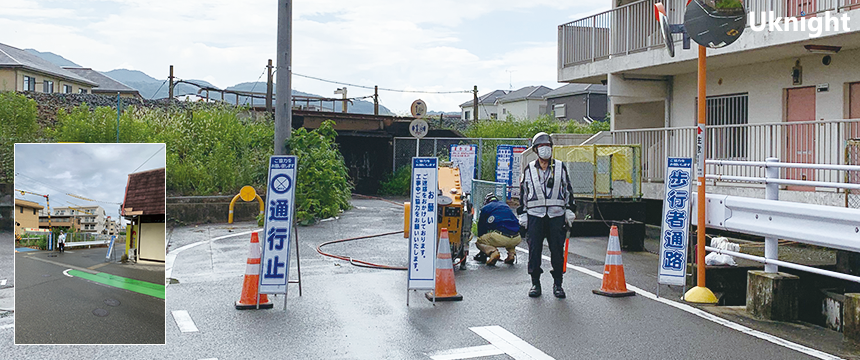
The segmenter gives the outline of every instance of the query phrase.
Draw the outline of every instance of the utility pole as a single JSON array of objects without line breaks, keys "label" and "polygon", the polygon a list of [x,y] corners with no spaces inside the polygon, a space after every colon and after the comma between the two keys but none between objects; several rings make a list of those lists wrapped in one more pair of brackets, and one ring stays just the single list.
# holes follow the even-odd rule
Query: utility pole
[{"label": "utility pole", "polygon": [[173,65],[170,65],[169,70],[169,102],[173,102],[172,101],[174,97],[174,69]]},{"label": "utility pole", "polygon": [[347,113],[347,88],[345,85],[343,88],[339,88],[333,92],[335,93],[333,94],[342,94],[343,101],[342,102],[342,111],[343,113]]},{"label": "utility pole", "polygon": [[275,93],[279,94],[277,104],[278,108],[275,111],[275,128],[274,151],[275,155],[286,155],[290,152],[285,142],[291,138],[291,99],[291,50],[292,0],[278,0],[278,24],[277,47],[277,74],[276,89]]},{"label": "utility pole", "polygon": [[473,120],[476,121],[478,120],[478,89],[476,84],[473,89]]},{"label": "utility pole", "polygon": [[379,113],[378,93],[378,86],[374,86],[374,97],[373,95],[374,103],[374,115],[378,115]]},{"label": "utility pole", "polygon": [[273,78],[272,71],[273,67],[272,63],[272,59],[268,59],[267,71],[268,71],[267,83],[266,108],[266,113],[271,113],[272,109],[273,82]]}]

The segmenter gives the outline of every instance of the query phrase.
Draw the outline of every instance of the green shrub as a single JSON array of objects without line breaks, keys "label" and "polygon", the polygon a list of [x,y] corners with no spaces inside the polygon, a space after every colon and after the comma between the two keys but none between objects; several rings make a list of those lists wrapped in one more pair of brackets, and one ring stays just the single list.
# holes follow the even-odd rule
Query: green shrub
[{"label": "green shrub", "polygon": [[39,127],[37,123],[37,105],[34,101],[14,92],[0,92],[0,183],[11,183],[13,179],[14,144],[32,142],[38,139],[39,133]]},{"label": "green shrub", "polygon": [[297,156],[299,166],[298,171],[298,180],[296,192],[296,216],[299,223],[304,225],[311,224],[321,219],[335,216],[350,207],[351,192],[354,186],[348,181],[348,172],[342,156],[339,152],[335,140],[337,134],[334,128],[334,122],[330,120],[325,120],[318,129],[310,132],[303,128],[295,130],[288,141],[288,145],[293,154]]},{"label": "green shrub", "polygon": [[401,196],[408,196],[410,192],[411,168],[408,166],[402,166],[392,173],[388,174],[380,184],[379,193],[380,195]]}]

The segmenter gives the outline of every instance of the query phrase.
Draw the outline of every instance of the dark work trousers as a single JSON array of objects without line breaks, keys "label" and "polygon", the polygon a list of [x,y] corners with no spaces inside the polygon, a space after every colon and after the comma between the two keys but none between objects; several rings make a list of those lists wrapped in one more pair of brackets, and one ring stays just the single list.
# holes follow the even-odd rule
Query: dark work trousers
[{"label": "dark work trousers", "polygon": [[556,217],[550,218],[546,216],[539,217],[528,215],[528,223],[527,227],[529,251],[528,273],[534,278],[539,277],[542,272],[541,265],[541,258],[543,246],[543,240],[546,239],[549,247],[552,267],[551,273],[555,283],[560,285],[562,281],[564,257],[565,227],[564,215]]}]

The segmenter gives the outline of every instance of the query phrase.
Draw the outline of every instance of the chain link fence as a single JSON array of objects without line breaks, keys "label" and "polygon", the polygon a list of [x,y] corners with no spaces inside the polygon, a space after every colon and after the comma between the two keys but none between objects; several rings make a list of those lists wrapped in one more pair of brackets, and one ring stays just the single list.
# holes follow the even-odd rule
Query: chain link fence
[{"label": "chain link fence", "polygon": [[[846,165],[860,165],[860,139],[856,139],[852,140],[848,140],[846,146]],[[848,208],[860,209],[860,190],[850,190],[846,189],[845,194],[845,203]],[[846,176],[845,182],[852,184],[860,184],[860,172],[856,171],[846,171],[845,178]]]},{"label": "chain link fence", "polygon": [[505,199],[506,189],[507,185],[504,183],[479,180],[474,180],[472,183],[472,192],[471,196],[475,211],[474,214],[474,221],[477,221],[480,217],[480,211],[483,206],[484,199],[488,194],[493,193],[501,200]]},{"label": "chain link fence", "polygon": [[425,138],[420,140],[416,155],[416,138],[396,137],[393,141],[393,152],[392,167],[395,171],[401,167],[410,166],[412,157],[437,157],[442,161],[450,161],[450,145],[477,145],[476,179],[490,181],[496,181],[496,153],[498,145],[520,145],[528,147],[531,139],[525,138]]},{"label": "chain link fence", "polygon": [[639,145],[589,145],[587,146],[555,146],[553,152],[554,158],[564,162],[570,174],[570,180],[573,191],[575,197],[602,198],[638,198],[642,196],[641,189],[641,149]]}]

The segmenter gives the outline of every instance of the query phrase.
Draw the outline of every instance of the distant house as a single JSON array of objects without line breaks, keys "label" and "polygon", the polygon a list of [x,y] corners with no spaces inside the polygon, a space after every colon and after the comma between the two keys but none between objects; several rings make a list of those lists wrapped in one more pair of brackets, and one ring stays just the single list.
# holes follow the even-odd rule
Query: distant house
[{"label": "distant house", "polygon": [[553,90],[545,86],[528,86],[507,94],[497,99],[496,104],[500,119],[505,119],[510,115],[517,119],[534,119],[542,115],[546,114],[546,101],[543,96]]},{"label": "distant house", "polygon": [[147,171],[129,174],[125,195],[122,207],[122,216],[129,221],[126,245],[126,254],[131,249],[136,249],[137,259],[164,262],[165,260],[165,240],[166,236],[165,225],[165,168],[161,168]]},{"label": "distant house", "polygon": [[[478,119],[482,120],[487,119],[498,119],[498,112],[496,102],[499,98],[505,96],[508,92],[504,90],[496,90],[490,93],[482,95],[478,97]],[[474,119],[474,99],[460,104],[461,112],[461,120],[470,120]]]},{"label": "distant house", "polygon": [[589,123],[593,121],[604,121],[609,110],[607,106],[607,89],[605,85],[593,84],[578,84],[574,83],[565,85],[557,89],[551,91],[543,96],[546,100],[547,112],[555,118],[559,120],[572,120],[584,123]]},{"label": "distant house", "polygon": [[92,94],[111,95],[115,95],[119,93],[121,97],[136,98],[142,98],[138,91],[110,77],[90,68],[70,67],[62,67],[64,69],[93,82],[98,85],[92,89]]},{"label": "distant house", "polygon": [[26,51],[4,44],[0,44],[0,91],[16,91],[20,92],[27,91],[47,93],[90,93],[98,84],[77,74],[62,68]]},{"label": "distant house", "polygon": [[20,199],[14,199],[15,206],[14,204],[15,234],[23,234],[25,228],[32,228],[39,229],[39,218],[38,211],[44,208],[43,206],[37,203]]}]

